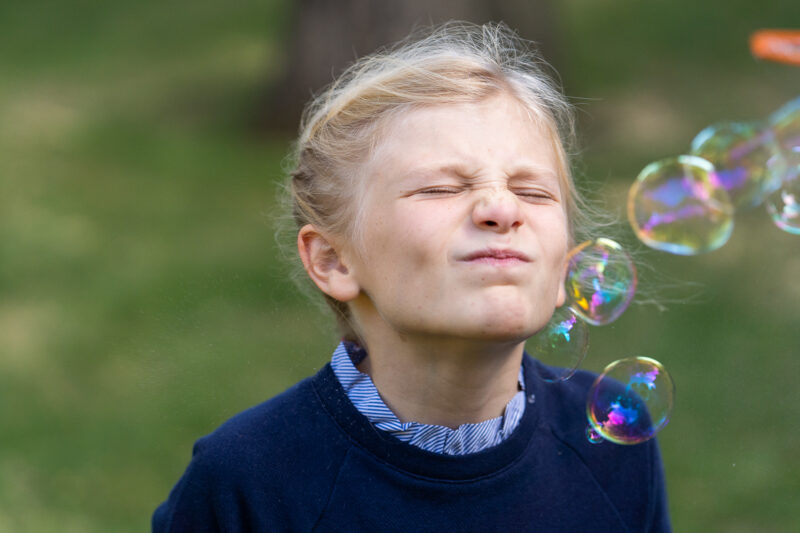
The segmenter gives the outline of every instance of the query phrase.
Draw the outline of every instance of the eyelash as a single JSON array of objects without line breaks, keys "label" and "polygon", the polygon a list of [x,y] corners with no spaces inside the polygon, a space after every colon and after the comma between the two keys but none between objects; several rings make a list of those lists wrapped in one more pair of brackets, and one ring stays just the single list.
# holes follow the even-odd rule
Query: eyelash
[{"label": "eyelash", "polygon": [[441,186],[439,187],[433,187],[425,189],[418,191],[422,194],[435,194],[454,193],[461,192],[462,189],[455,187],[449,187]]},{"label": "eyelash", "polygon": [[543,199],[553,199],[554,197],[551,193],[541,190],[524,190],[522,191],[514,191],[516,195],[528,198]]},{"label": "eyelash", "polygon": [[[542,190],[529,190],[516,190],[511,192],[525,199],[533,199],[550,200],[555,197],[550,193]],[[456,194],[463,191],[463,188],[441,186],[439,187],[433,187],[420,190],[419,194],[429,195],[444,194]]]}]

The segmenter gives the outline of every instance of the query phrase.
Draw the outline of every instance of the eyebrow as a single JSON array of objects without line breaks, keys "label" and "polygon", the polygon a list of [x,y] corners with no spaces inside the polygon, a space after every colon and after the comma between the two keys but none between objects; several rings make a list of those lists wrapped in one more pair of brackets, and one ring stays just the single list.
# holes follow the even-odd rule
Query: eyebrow
[{"label": "eyebrow", "polygon": [[[418,167],[412,169],[403,175],[404,178],[414,179],[428,177],[434,175],[444,175],[468,181],[477,181],[476,173],[467,165],[460,163],[454,163],[452,164],[447,164],[437,167]],[[525,164],[514,168],[512,173],[509,175],[509,179],[518,179],[522,178],[551,179],[558,183],[560,182],[558,173],[552,169],[545,167]]]},{"label": "eyebrow", "polygon": [[427,167],[429,166],[416,167],[403,174],[403,178],[421,178],[433,175],[445,175],[462,179],[469,179],[474,173],[470,171],[468,167],[462,164],[448,164],[437,167]]}]

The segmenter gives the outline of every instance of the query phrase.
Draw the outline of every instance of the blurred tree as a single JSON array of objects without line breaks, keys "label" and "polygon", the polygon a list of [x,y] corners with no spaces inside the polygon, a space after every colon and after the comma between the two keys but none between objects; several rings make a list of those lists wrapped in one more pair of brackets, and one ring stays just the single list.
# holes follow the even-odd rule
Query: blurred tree
[{"label": "blurred tree", "polygon": [[558,32],[552,0],[297,0],[291,17],[290,28],[285,43],[285,64],[281,77],[267,89],[259,116],[259,129],[292,131],[296,129],[302,108],[312,94],[331,82],[350,62],[382,46],[402,39],[416,26],[453,20],[463,20],[479,23],[491,21],[503,21],[525,38],[537,42],[543,54],[554,64],[558,63],[557,51],[554,41]]}]

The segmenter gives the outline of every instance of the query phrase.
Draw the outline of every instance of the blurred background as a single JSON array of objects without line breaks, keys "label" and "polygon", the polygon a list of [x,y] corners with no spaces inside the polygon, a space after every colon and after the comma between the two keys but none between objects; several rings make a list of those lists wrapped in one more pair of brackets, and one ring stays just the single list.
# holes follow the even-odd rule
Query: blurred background
[{"label": "blurred background", "polygon": [[[301,104],[353,58],[408,33],[413,25],[448,19],[503,20],[540,45],[579,107],[582,152],[578,175],[593,197],[623,220],[626,191],[640,169],[651,161],[687,152],[693,135],[715,121],[761,119],[800,93],[800,68],[757,61],[748,54],[748,34],[761,27],[800,28],[800,4],[795,0],[641,1],[637,0],[419,1],[316,0],[166,1],[11,1],[0,3],[0,532],[130,532],[148,530],[150,516],[184,470],[194,441],[237,412],[270,397],[324,365],[337,339],[331,321],[293,286],[275,243],[276,193]],[[640,250],[643,293],[662,305],[634,305],[613,325],[592,329],[586,367],[597,371],[620,357],[647,355],[663,362],[678,385],[673,420],[660,435],[675,531],[796,532],[800,511],[800,238],[776,230],[762,208],[738,216],[731,241],[719,251],[691,258]],[[623,221],[620,237],[631,249],[642,250]]]}]

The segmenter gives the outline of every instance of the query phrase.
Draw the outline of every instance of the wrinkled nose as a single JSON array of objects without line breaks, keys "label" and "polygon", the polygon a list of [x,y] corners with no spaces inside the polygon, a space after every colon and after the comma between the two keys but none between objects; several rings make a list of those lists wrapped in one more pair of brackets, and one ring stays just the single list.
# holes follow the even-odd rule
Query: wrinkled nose
[{"label": "wrinkled nose", "polygon": [[509,190],[493,190],[484,192],[476,201],[472,214],[474,224],[479,228],[500,233],[504,233],[514,228],[521,226],[523,222],[518,198]]}]

